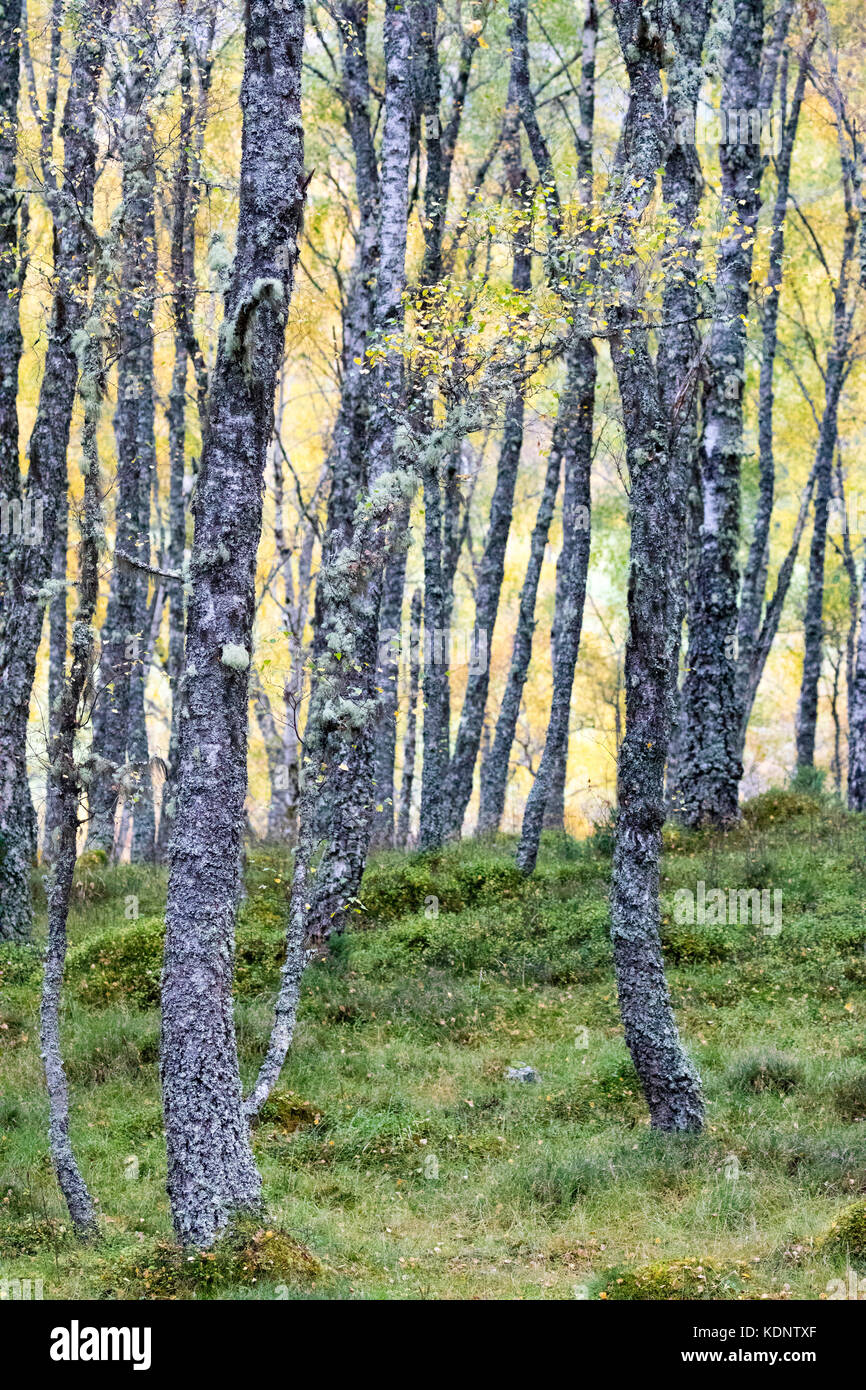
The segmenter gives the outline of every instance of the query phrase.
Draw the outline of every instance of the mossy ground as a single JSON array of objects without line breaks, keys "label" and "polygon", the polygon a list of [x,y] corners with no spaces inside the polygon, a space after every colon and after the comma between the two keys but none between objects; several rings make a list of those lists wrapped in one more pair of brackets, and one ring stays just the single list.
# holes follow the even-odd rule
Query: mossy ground
[{"label": "mossy ground", "polygon": [[[668,916],[679,887],[782,888],[782,934],[738,926],[665,926],[670,981],[680,1026],[704,1078],[709,1118],[702,1136],[652,1134],[619,1025],[608,938],[609,834],[578,844],[561,836],[545,839],[536,877],[524,885],[512,869],[513,843],[463,844],[434,859],[391,853],[373,861],[364,884],[365,911],[329,959],[308,970],[297,1043],[254,1138],[268,1202],[267,1222],[194,1274],[181,1268],[171,1242],[159,1104],[156,994],[165,881],[160,870],[83,864],[73,910],[64,1022],[77,1152],[102,1214],[103,1239],[91,1248],[74,1243],[47,1156],[45,1101],[38,1044],[38,957],[0,949],[0,1277],[43,1278],[46,1297],[669,1298],[819,1298],[861,1247],[866,1174],[866,929],[863,905],[866,822],[800,791],[770,794],[747,806],[742,826],[726,837],[667,830],[663,889]],[[239,933],[237,1027],[244,1075],[253,1078],[268,1034],[289,863],[280,851],[252,851]],[[507,1082],[504,1069],[525,1062],[539,1070],[540,1084]]]}]

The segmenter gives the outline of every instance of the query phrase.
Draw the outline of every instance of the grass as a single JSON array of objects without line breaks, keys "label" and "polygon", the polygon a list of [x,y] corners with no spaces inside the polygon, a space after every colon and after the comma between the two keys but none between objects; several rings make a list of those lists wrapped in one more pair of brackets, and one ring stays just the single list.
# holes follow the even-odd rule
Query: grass
[{"label": "grass", "polygon": [[[585,842],[545,837],[536,876],[526,884],[512,871],[513,842],[463,843],[434,858],[395,853],[376,857],[367,872],[356,927],[307,975],[297,1043],[253,1138],[268,1200],[268,1226],[231,1234],[213,1255],[189,1261],[171,1245],[158,1086],[158,1012],[154,1006],[165,883],[160,870],[84,862],[72,914],[64,1023],[77,1153],[101,1212],[103,1237],[90,1248],[75,1243],[50,1169],[38,1035],[38,956],[0,948],[0,1277],[43,1279],[48,1298],[820,1298],[848,1264],[866,1272],[866,923],[862,910],[863,821],[812,791],[769,792],[746,807],[742,826],[725,837],[666,829],[663,892],[669,976],[680,1028],[705,1080],[709,1121],[700,1137],[650,1133],[640,1090],[621,1036],[607,932],[610,836],[606,830]],[[279,850],[251,850],[239,934],[237,1025],[243,1076],[251,1081],[266,1043],[279,957],[288,860]],[[674,892],[702,880],[709,887],[783,889],[783,930],[776,938],[756,926],[678,925],[673,919]],[[526,1063],[541,1073],[538,1084],[506,1081],[505,1068]]]}]

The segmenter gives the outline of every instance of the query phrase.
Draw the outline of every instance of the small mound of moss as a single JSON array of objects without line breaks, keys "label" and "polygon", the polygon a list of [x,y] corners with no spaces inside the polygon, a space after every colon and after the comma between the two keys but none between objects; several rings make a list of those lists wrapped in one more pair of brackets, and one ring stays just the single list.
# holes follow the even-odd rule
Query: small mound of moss
[{"label": "small mound of moss", "polygon": [[755,829],[768,829],[802,817],[813,816],[821,811],[820,784],[802,782],[792,787],[771,789],[749,800],[743,807],[742,815],[745,824]]},{"label": "small mound of moss", "polygon": [[822,1249],[831,1254],[844,1256],[848,1263],[859,1270],[866,1270],[866,1201],[861,1201],[850,1206],[841,1212],[824,1237],[821,1243]]},{"label": "small mound of moss", "polygon": [[835,1085],[833,1094],[834,1104],[841,1117],[849,1122],[866,1121],[866,1071]]},{"label": "small mound of moss", "polygon": [[801,1062],[790,1054],[770,1049],[766,1049],[741,1056],[730,1069],[728,1075],[729,1084],[735,1089],[746,1092],[786,1094],[802,1083],[804,1074]]},{"label": "small mound of moss", "polygon": [[753,1295],[749,1285],[750,1271],[741,1266],[724,1265],[710,1260],[685,1259],[671,1262],[660,1262],[634,1269],[620,1267],[607,1271],[603,1276],[596,1295],[601,1299],[629,1301],[732,1300]]},{"label": "small mound of moss", "polygon": [[664,955],[667,961],[680,964],[727,960],[734,952],[735,944],[722,928],[703,925],[664,923],[661,932],[661,938]]},{"label": "small mound of moss", "polygon": [[120,1002],[142,1009],[151,1009],[159,1004],[164,932],[162,919],[152,916],[99,934],[69,952],[68,971],[83,1002],[93,1007],[102,1008]]},{"label": "small mound of moss", "polygon": [[253,1287],[259,1283],[304,1283],[312,1281],[322,1273],[322,1266],[312,1253],[284,1232],[245,1222],[238,1224],[208,1251],[189,1251],[163,1241],[145,1247],[113,1268],[106,1268],[103,1277],[103,1297],[118,1299],[166,1300],[217,1297],[229,1286]]},{"label": "small mound of moss", "polygon": [[320,1126],[324,1122],[321,1110],[313,1104],[298,1097],[291,1091],[285,1091],[278,1088],[273,1091],[261,1109],[259,1117],[259,1123],[269,1124],[287,1134],[308,1126]]}]

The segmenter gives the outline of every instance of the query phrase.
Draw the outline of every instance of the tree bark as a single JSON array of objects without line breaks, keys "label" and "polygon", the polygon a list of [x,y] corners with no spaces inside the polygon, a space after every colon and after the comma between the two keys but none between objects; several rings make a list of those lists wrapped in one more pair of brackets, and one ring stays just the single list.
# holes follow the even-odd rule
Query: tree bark
[{"label": "tree bark", "polygon": [[320,826],[327,843],[316,874],[308,925],[309,937],[319,943],[345,925],[347,911],[356,903],[370,838],[377,794],[373,774],[373,740],[379,704],[376,686],[380,610],[385,566],[407,538],[409,498],[414,487],[413,476],[395,467],[395,435],[403,398],[403,366],[399,340],[403,329],[411,118],[412,112],[411,17],[397,0],[387,0],[384,36],[386,82],[379,199],[379,262],[370,339],[378,354],[365,379],[371,407],[366,433],[367,485],[343,533],[345,539],[320,572],[318,642],[315,679],[305,733],[305,762],[318,781],[305,774],[301,816],[312,814],[315,801],[320,799],[324,814]]},{"label": "tree bark", "polygon": [[[672,114],[664,108],[659,67],[662,44],[673,36],[679,61],[699,84],[699,65],[708,10],[702,6],[697,24],[687,21],[669,31],[661,5],[645,8],[635,0],[624,0],[613,12],[631,86],[629,105],[615,172],[617,206],[609,252],[625,269],[621,291],[611,312],[611,349],[621,397],[630,485],[631,538],[628,595],[629,627],[625,661],[626,727],[618,764],[618,801],[611,900],[614,961],[625,1037],[648,1103],[652,1127],[667,1130],[699,1129],[704,1119],[700,1080],[679,1039],[667,987],[660,942],[659,871],[664,804],[664,771],[672,723],[682,610],[681,538],[685,523],[688,474],[677,463],[668,395],[674,384],[663,384],[649,353],[648,331],[641,317],[631,227],[652,197],[658,167],[671,155]],[[685,175],[686,216],[694,195],[691,172]],[[676,382],[676,400],[688,387],[688,376]],[[670,348],[682,362],[683,343],[675,339]],[[679,226],[680,240],[689,233],[685,225]]]},{"label": "tree bark", "polygon": [[417,710],[420,682],[420,652],[421,638],[422,592],[417,588],[413,593],[410,614],[409,657],[409,678],[407,696],[407,716],[403,747],[403,763],[400,802],[397,824],[396,840],[397,846],[406,846],[409,841],[415,771],[417,725]]},{"label": "tree bark", "polygon": [[77,855],[77,839],[84,778],[75,756],[77,734],[82,721],[78,711],[92,683],[94,648],[94,620],[99,590],[99,560],[103,529],[102,502],[97,439],[101,401],[104,387],[100,320],[104,297],[98,284],[89,324],[92,331],[79,346],[82,367],[81,392],[86,407],[82,437],[84,501],[79,552],[78,601],[72,635],[72,659],[69,677],[64,681],[57,712],[57,727],[51,746],[50,777],[54,784],[57,825],[53,870],[48,881],[48,938],[45,956],[40,1015],[40,1037],[49,1102],[49,1137],[52,1162],[77,1235],[85,1240],[96,1234],[96,1215],[89,1191],[77,1163],[70,1138],[68,1089],[60,1038],[60,1004],[67,947],[67,921]]},{"label": "tree bark", "polygon": [[73,341],[85,323],[90,242],[87,227],[92,211],[96,166],[94,112],[104,60],[106,32],[114,11],[114,0],[97,0],[81,11],[61,132],[64,146],[64,175],[62,188],[49,188],[55,243],[55,282],[47,348],[36,418],[29,445],[29,467],[24,497],[33,515],[41,508],[42,532],[40,545],[18,544],[9,556],[3,632],[0,636],[0,938],[24,939],[29,936],[32,918],[29,877],[33,831],[20,814],[22,787],[26,785],[26,747],[28,711],[58,530],[67,505],[66,455],[78,371]]},{"label": "tree bark", "polygon": [[251,1151],[242,1101],[232,1009],[233,948],[247,779],[248,682],[264,467],[273,426],[273,408],[303,213],[303,142],[300,107],[304,7],[295,0],[278,8],[255,3],[247,11],[241,103],[243,126],[237,246],[208,402],[209,423],[197,489],[178,769],[179,805],[170,856],[164,969],[161,1066],[172,1219],[179,1240],[186,1246],[208,1247],[235,1212],[259,1207],[261,1182]]},{"label": "tree bark", "polygon": [[124,50],[126,73],[121,130],[123,172],[120,247],[120,286],[117,328],[118,352],[117,403],[114,421],[117,456],[115,524],[115,556],[105,620],[102,629],[101,692],[94,711],[93,750],[106,768],[95,777],[91,790],[90,846],[113,854],[117,789],[123,783],[126,795],[133,797],[131,854],[134,861],[152,859],[155,847],[155,827],[144,703],[148,570],[127,564],[124,557],[132,557],[146,566],[150,563],[150,495],[156,468],[153,318],[156,293],[155,157],[149,105],[155,75],[155,16],[153,0],[140,0],[131,8]]},{"label": "tree bark", "polygon": [[742,773],[736,681],[737,668],[735,646],[738,623],[738,558],[745,346],[754,240],[760,207],[761,153],[753,115],[760,110],[764,9],[763,0],[735,0],[732,18],[732,39],[726,54],[722,101],[727,126],[720,150],[725,230],[719,246],[714,317],[707,346],[701,460],[703,520],[694,599],[695,619],[691,632],[683,694],[682,746],[676,799],[679,816],[688,825],[732,826],[739,816],[738,795]]}]

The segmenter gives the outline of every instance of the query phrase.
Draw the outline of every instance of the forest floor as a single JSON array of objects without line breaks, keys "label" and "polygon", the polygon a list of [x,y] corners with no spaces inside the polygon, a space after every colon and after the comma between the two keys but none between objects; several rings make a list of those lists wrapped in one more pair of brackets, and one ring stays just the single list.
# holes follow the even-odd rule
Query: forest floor
[{"label": "forest floor", "polygon": [[[38,955],[19,948],[0,949],[0,1277],[42,1279],[44,1297],[410,1298],[827,1298],[829,1281],[866,1266],[866,923],[863,904],[866,824],[831,801],[785,790],[749,803],[741,827],[725,836],[666,830],[663,886],[666,958],[679,1027],[703,1077],[709,1117],[702,1135],[669,1137],[650,1132],[642,1096],[623,1043],[607,936],[610,831],[601,827],[590,841],[546,837],[536,877],[525,883],[512,867],[513,843],[463,843],[433,859],[397,853],[375,857],[366,875],[357,925],[307,975],[298,1034],[278,1090],[253,1134],[271,1223],[202,1261],[185,1260],[171,1245],[158,1086],[158,994],[164,873],[82,856],[70,929],[64,1029],[77,1153],[101,1212],[103,1239],[84,1249],[71,1237],[47,1154],[47,1111],[38,1045]],[[251,848],[237,956],[237,1028],[244,1079],[253,1078],[266,1040],[279,962],[288,859],[283,851]],[[781,933],[735,924],[676,924],[674,891],[704,888],[782,890]],[[506,1080],[507,1067],[534,1067],[540,1081]]]}]

